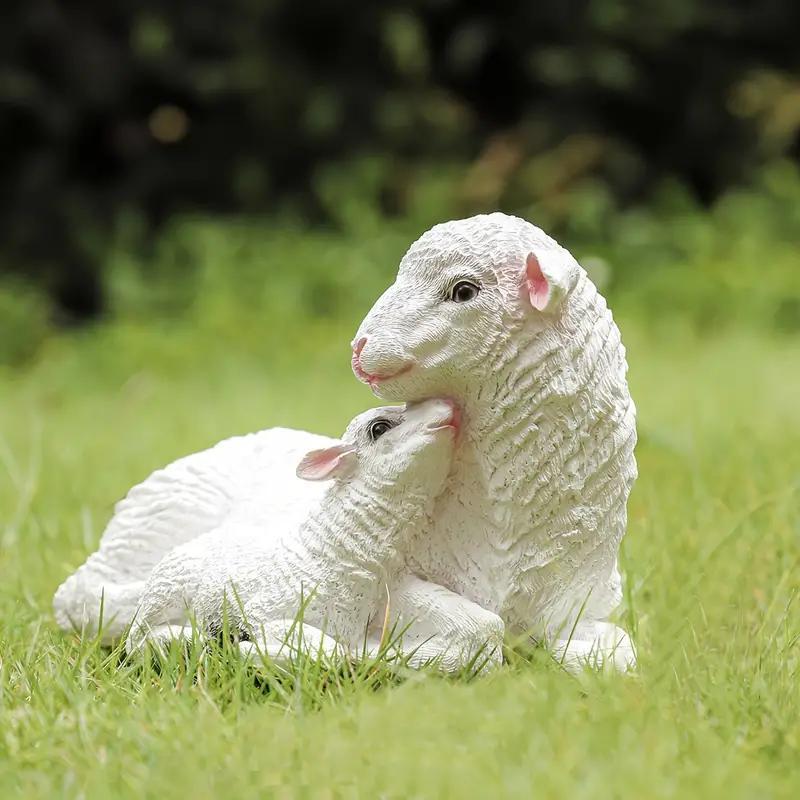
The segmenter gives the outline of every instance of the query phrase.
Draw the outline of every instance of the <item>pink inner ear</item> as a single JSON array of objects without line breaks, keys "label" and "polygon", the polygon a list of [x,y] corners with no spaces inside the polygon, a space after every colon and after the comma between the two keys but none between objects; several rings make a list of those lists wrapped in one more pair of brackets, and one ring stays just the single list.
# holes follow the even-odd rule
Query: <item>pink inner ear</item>
[{"label": "pink inner ear", "polygon": [[296,473],[298,477],[307,480],[323,480],[333,477],[342,462],[343,457],[352,452],[354,448],[344,445],[335,445],[328,448],[311,451],[303,458],[297,468]]},{"label": "pink inner ear", "polygon": [[547,306],[549,295],[549,284],[547,279],[543,273],[538,259],[533,252],[528,254],[526,264],[526,278],[531,305],[538,310],[544,310]]}]

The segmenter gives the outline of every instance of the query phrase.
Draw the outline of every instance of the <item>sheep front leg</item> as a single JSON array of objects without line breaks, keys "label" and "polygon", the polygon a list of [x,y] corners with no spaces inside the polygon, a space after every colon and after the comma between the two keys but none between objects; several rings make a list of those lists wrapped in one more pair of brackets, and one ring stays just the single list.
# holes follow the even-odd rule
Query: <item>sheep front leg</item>
[{"label": "sheep front leg", "polygon": [[[500,666],[503,660],[502,649],[505,627],[500,617],[467,599],[437,584],[406,574],[389,589],[389,625],[399,637],[397,644],[401,656],[415,669],[433,661],[443,672],[452,673],[471,667],[484,671]],[[368,653],[375,656],[381,644],[380,632],[374,631],[368,641]],[[382,621],[385,613],[385,607],[378,618]]]},{"label": "sheep front leg", "polygon": [[587,667],[598,669],[611,668],[619,672],[628,672],[636,667],[636,653],[629,635],[621,628],[609,622],[588,620],[580,620],[569,633],[562,632],[548,643],[552,656],[571,672],[578,672]]}]

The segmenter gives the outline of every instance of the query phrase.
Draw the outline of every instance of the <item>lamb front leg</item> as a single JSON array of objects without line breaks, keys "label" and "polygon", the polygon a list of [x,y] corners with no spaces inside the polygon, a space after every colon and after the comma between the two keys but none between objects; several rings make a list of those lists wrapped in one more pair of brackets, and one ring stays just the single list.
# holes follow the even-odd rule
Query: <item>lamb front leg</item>
[{"label": "lamb front leg", "polygon": [[[500,617],[465,598],[437,584],[423,580],[413,575],[404,575],[389,590],[389,626],[399,637],[397,645],[410,666],[417,668],[431,662],[436,663],[443,672],[452,673],[471,667],[484,671],[500,666],[503,660],[502,649],[505,627]],[[380,648],[381,631],[373,631],[368,641],[368,653],[373,656]],[[385,607],[379,616],[382,623],[385,612]]]},{"label": "lamb front leg", "polygon": [[347,649],[335,639],[313,625],[290,618],[275,618],[275,613],[260,595],[256,595],[243,608],[244,620],[243,625],[246,629],[250,639],[239,643],[240,652],[247,658],[257,658],[265,656],[280,666],[287,667],[300,656],[316,658],[321,656],[328,658],[347,653]]},{"label": "lamb front leg", "polygon": [[174,642],[185,642],[190,643],[195,640],[197,632],[193,625],[187,624],[163,624],[150,627],[136,639],[129,639],[125,650],[130,654],[143,650],[148,644],[164,656]]},{"label": "lamb front leg", "polygon": [[172,640],[192,640],[191,607],[192,599],[198,596],[202,572],[183,548],[176,548],[159,562],[146,586],[139,606],[133,618],[126,642],[126,651],[130,654],[143,649],[148,642],[164,653]]}]

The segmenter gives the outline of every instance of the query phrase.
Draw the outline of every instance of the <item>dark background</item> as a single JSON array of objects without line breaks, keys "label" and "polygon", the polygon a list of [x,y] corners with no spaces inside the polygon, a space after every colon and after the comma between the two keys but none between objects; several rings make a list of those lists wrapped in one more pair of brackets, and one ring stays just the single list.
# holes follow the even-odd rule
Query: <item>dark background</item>
[{"label": "dark background", "polygon": [[675,177],[702,204],[710,203],[728,188],[749,182],[760,167],[774,158],[798,159],[800,125],[800,5],[794,0],[764,0],[758,3],[675,0],[557,0],[484,3],[444,0],[392,4],[341,0],[311,4],[287,0],[115,0],[59,3],[54,0],[5,0],[0,27],[0,167],[4,181],[0,209],[0,270],[24,277],[48,293],[61,322],[90,318],[104,311],[103,254],[121,214],[137,219],[136,247],[144,250],[158,228],[177,211],[270,213],[287,208],[311,225],[336,225],[317,188],[320,169],[369,153],[381,159],[378,198],[384,215],[401,215],[416,174],[430,163],[461,163],[465,177],[458,210],[514,205],[586,180],[600,181],[621,207],[645,203],[664,177]]}]

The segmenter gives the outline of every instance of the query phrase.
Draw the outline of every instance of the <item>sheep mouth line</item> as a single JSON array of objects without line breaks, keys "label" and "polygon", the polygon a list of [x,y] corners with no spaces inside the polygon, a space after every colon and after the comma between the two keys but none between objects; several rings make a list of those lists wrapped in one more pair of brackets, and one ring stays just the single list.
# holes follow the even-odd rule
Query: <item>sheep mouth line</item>
[{"label": "sheep mouth line", "polygon": [[358,379],[364,383],[374,387],[407,373],[415,366],[411,363],[406,364],[394,373],[384,375],[369,373],[364,370],[361,366],[358,359],[354,356],[352,360],[352,369]]},{"label": "sheep mouth line", "polygon": [[431,426],[427,429],[431,432],[437,432],[447,430],[449,430],[455,433],[459,430],[458,426],[452,422]]}]

